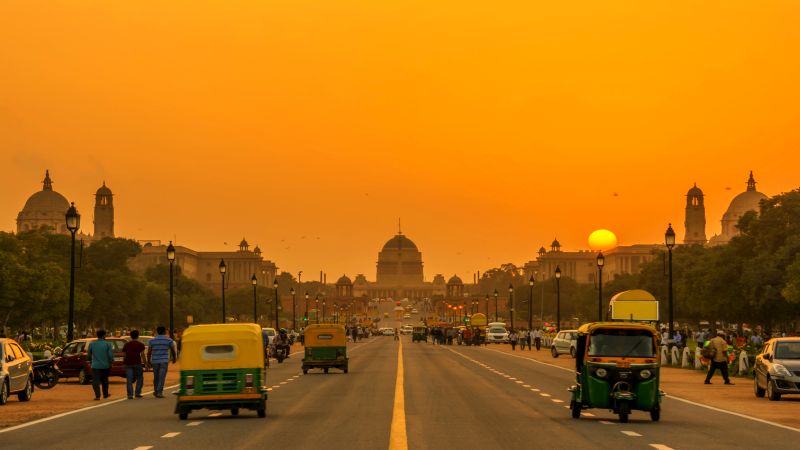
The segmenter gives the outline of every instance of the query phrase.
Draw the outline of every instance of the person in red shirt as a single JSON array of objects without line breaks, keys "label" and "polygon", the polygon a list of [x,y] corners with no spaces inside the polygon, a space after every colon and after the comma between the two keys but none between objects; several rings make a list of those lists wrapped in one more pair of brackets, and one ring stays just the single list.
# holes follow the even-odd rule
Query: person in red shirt
[{"label": "person in red shirt", "polygon": [[143,378],[143,366],[141,356],[146,348],[144,344],[138,340],[139,334],[138,330],[132,330],[130,334],[131,340],[122,347],[125,354],[123,363],[125,368],[126,375],[127,399],[134,399],[134,391],[133,384],[136,383],[135,392],[135,398],[142,398]]}]

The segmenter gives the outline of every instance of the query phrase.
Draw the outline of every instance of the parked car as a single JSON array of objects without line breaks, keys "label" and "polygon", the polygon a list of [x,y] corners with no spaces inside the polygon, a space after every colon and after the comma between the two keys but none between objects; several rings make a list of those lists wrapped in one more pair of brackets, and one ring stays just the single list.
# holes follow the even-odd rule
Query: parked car
[{"label": "parked car", "polygon": [[[58,357],[57,364],[64,378],[77,377],[80,384],[87,384],[91,381],[92,375],[92,371],[87,356],[88,347],[91,342],[97,340],[94,338],[89,339],[81,339],[73,341],[67,344],[64,349]],[[130,339],[120,338],[110,338],[105,339],[113,345],[114,357],[110,373],[111,376],[125,377],[125,371],[123,363],[124,357],[123,346]]]},{"label": "parked car", "polygon": [[779,400],[783,394],[800,394],[800,337],[786,337],[784,338],[774,338],[769,340],[760,354],[756,356],[754,367],[754,392],[756,397],[762,397],[766,396],[773,401]]},{"label": "parked car", "polygon": [[568,354],[575,359],[576,354],[577,338],[577,330],[565,330],[559,332],[552,341],[551,346],[551,355],[555,358],[562,354]]},{"label": "parked car", "polygon": [[34,388],[33,373],[33,367],[32,362],[29,356],[15,340],[8,338],[0,338],[0,405],[6,405],[9,395],[17,394],[20,401],[29,401],[32,396]]},{"label": "parked car", "polygon": [[503,324],[494,323],[490,323],[487,329],[486,334],[486,339],[487,343],[509,343],[509,334],[507,330]]},{"label": "parked car", "polygon": [[[152,371],[152,366],[147,356],[147,350],[142,352],[141,357],[142,362],[144,371]],[[154,336],[146,335],[139,335],[138,339],[146,348],[150,340],[154,339]],[[130,340],[130,336],[124,336],[123,339]]]}]

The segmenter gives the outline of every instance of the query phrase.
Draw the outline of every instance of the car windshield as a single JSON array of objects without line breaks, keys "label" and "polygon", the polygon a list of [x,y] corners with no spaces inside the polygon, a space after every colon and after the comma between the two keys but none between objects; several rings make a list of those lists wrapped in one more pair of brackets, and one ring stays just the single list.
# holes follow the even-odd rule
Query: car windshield
[{"label": "car windshield", "polygon": [[635,357],[653,357],[654,353],[653,339],[649,332],[642,330],[612,330],[600,330],[591,336],[588,355],[591,356],[612,356]]},{"label": "car windshield", "polygon": [[507,331],[503,328],[497,327],[492,327],[494,328],[490,328],[489,331],[491,333],[504,333]]},{"label": "car windshield", "polygon": [[775,359],[800,359],[800,341],[794,341],[792,342],[781,342],[777,343],[775,353]]}]

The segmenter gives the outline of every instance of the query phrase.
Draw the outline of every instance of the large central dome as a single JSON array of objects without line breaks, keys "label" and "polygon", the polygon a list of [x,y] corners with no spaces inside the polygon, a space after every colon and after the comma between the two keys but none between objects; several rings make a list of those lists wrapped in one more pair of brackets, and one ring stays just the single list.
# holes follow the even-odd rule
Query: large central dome
[{"label": "large central dome", "polygon": [[65,197],[52,189],[52,181],[49,175],[49,171],[46,172],[42,190],[36,192],[28,198],[23,208],[19,213],[17,219],[17,231],[19,232],[37,229],[41,227],[47,227],[57,232],[66,233],[65,214],[70,205]]},{"label": "large central dome", "polygon": [[412,241],[402,234],[398,234],[388,241],[386,243],[383,247],[382,251],[397,250],[409,250],[418,251],[417,247]]}]

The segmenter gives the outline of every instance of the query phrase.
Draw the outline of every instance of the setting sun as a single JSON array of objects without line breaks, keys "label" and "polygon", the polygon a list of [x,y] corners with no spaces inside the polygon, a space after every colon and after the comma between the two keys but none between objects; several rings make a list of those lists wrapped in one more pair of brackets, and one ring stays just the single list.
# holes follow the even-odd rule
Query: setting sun
[{"label": "setting sun", "polygon": [[598,229],[590,234],[588,241],[589,246],[592,250],[599,251],[605,251],[617,247],[617,238],[614,233],[606,229]]}]

